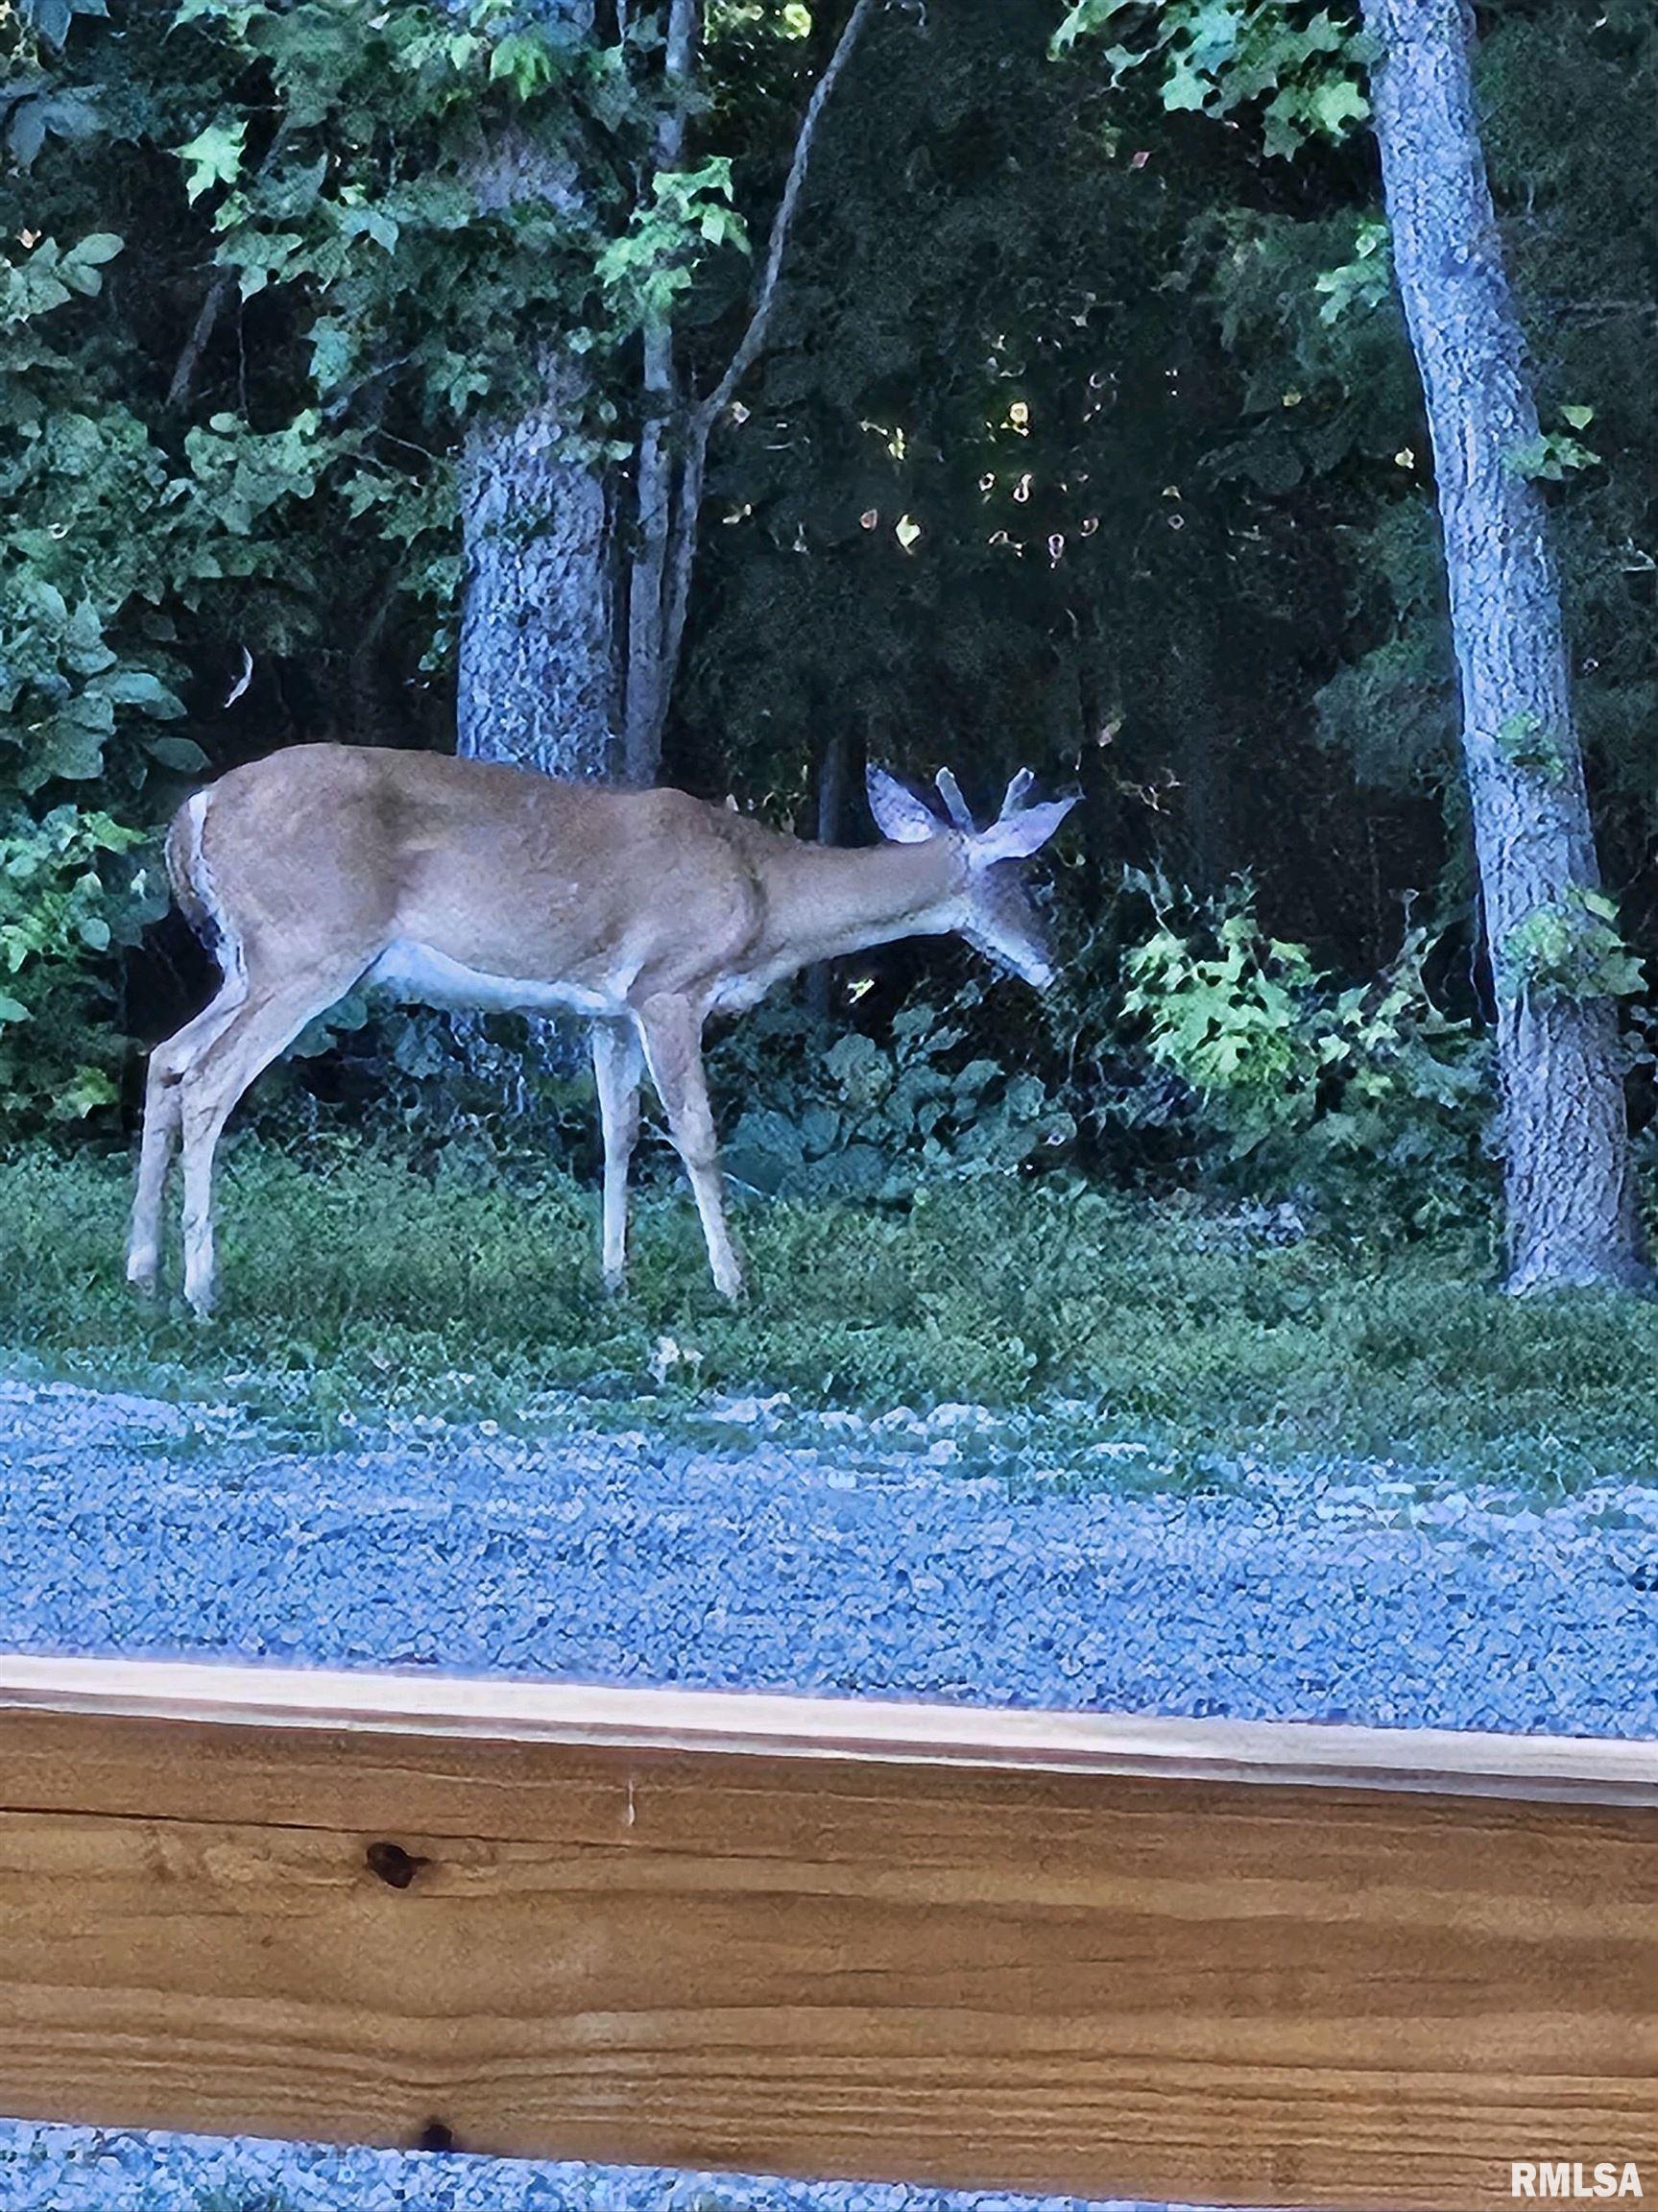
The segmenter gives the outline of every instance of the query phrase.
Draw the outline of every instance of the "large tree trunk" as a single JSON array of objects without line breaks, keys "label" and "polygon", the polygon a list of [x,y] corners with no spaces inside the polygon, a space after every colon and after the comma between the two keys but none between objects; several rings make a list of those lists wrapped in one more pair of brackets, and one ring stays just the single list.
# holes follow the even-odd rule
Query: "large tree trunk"
[{"label": "large tree trunk", "polygon": [[[517,412],[482,414],[468,428],[458,472],[464,563],[457,695],[457,752],[565,778],[602,779],[613,772],[619,651],[610,495],[603,465],[581,454],[589,385],[580,357],[548,344],[538,358],[535,396]],[[581,1055],[576,1043],[548,1021],[532,1022],[530,1055],[493,1043],[485,1016],[450,1017],[470,1082],[505,1096],[517,1119],[536,1119],[535,1074],[568,1074]],[[471,175],[480,207],[499,208],[533,200],[568,209],[580,204],[581,180],[571,158],[531,146],[509,125],[484,147]],[[592,29],[593,0],[537,0],[540,13]]]},{"label": "large tree trunk", "polygon": [[[1459,0],[1363,0],[1364,22],[1382,49],[1372,70],[1372,94],[1397,277],[1428,406],[1461,694],[1462,748],[1498,1006],[1497,1026],[1512,1290],[1644,1280],[1614,1001],[1526,989],[1507,953],[1517,928],[1540,909],[1573,910],[1575,893],[1598,882],[1580,747],[1573,720],[1557,584],[1549,548],[1545,505],[1536,485],[1514,470],[1513,455],[1539,429],[1517,317],[1504,268],[1474,108],[1468,25]],[[1527,766],[1514,732],[1541,733],[1550,758]]]},{"label": "large tree trunk", "polygon": [[[613,769],[613,729],[618,681],[618,645],[608,491],[602,465],[580,454],[589,387],[579,358],[549,348],[538,363],[538,396],[520,414],[481,418],[468,433],[459,475],[465,572],[459,660],[458,750],[556,775],[601,778]],[[530,147],[510,131],[486,149],[473,176],[480,204],[494,208],[535,199],[569,208],[582,190],[572,160]],[[591,29],[593,0],[541,0],[540,12]]]},{"label": "large tree trunk", "polygon": [[461,482],[465,580],[459,657],[458,751],[562,776],[603,778],[612,767],[612,716],[616,685],[616,640],[607,489],[598,468],[565,451],[585,397],[577,374],[551,358],[542,364],[540,397],[523,415],[475,423],[467,437]]},{"label": "large tree trunk", "polygon": [[[856,0],[805,109],[746,327],[724,373],[708,397],[687,409],[679,403],[671,325],[661,321],[644,333],[640,444],[636,475],[637,518],[623,615],[605,472],[577,452],[587,390],[580,359],[551,352],[540,365],[540,397],[523,414],[481,420],[468,436],[460,477],[466,582],[460,650],[459,750],[560,774],[597,776],[622,771],[635,783],[655,781],[685,634],[709,437],[767,337],[787,244],[820,116],[876,3]],[[568,159],[536,151],[509,132],[487,149],[474,174],[481,205],[499,206],[533,198],[568,209],[579,203],[581,181]],[[664,29],[664,108],[656,147],[658,169],[677,168],[685,153],[684,89],[695,67],[702,0],[670,0]],[[594,0],[535,0],[541,12],[591,29]]]}]

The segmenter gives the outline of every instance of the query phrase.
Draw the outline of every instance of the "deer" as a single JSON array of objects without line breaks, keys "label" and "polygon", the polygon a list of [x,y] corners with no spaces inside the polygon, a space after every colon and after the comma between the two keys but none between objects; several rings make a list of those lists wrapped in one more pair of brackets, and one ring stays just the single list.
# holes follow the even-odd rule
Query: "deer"
[{"label": "deer", "polygon": [[692,1190],[716,1290],[733,1300],[743,1292],[743,1271],[728,1224],[701,1038],[709,1017],[739,1012],[809,965],[896,940],[953,933],[1038,990],[1052,982],[1053,961],[1020,869],[1057,830],[1075,800],[1028,805],[1029,771],[1014,776],[997,820],[979,827],[948,768],[936,775],[943,813],[878,766],[868,771],[867,798],[882,841],[865,849],[808,843],[673,787],[625,788],[562,780],[471,757],[335,744],[295,745],[229,772],[187,800],[169,827],[164,860],[177,904],[221,971],[208,1006],[154,1050],[149,1061],[126,1276],[142,1292],[157,1285],[162,1200],[175,1153],[182,1148],[183,1294],[198,1318],[209,1316],[215,1299],[214,1158],[228,1117],[250,1087],[313,1020],[359,983],[426,1006],[579,1015],[589,1022],[604,1151],[601,1269],[608,1290],[625,1285],[628,1173],[639,1133],[641,1078],[648,1072]]}]

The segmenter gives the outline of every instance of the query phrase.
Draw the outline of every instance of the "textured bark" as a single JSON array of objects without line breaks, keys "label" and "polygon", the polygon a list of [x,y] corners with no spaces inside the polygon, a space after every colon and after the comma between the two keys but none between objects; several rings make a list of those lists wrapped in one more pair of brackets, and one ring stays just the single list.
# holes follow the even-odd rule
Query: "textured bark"
[{"label": "textured bark", "polygon": [[[517,413],[483,415],[469,427],[458,470],[464,569],[459,648],[456,744],[460,755],[498,760],[556,777],[607,778],[614,767],[619,647],[609,490],[604,466],[581,452],[589,382],[580,358],[549,345],[538,358],[535,397]],[[567,1072],[578,1061],[576,1046],[550,1022],[532,1022],[530,1056],[492,1043],[483,1017],[462,1013],[451,1020],[471,1078],[501,1091],[518,1119],[534,1118],[529,1070]],[[471,174],[480,207],[496,209],[533,199],[567,209],[579,204],[581,182],[573,161],[529,145],[510,127],[486,145]],[[538,0],[538,12],[592,30],[593,0]]]},{"label": "textured bark", "polygon": [[[579,358],[549,348],[538,363],[538,396],[520,414],[482,418],[469,431],[462,459],[460,491],[465,567],[459,670],[458,750],[565,777],[603,777],[613,766],[613,721],[616,706],[617,644],[609,502],[603,467],[581,452],[588,385]],[[534,198],[568,208],[581,193],[574,164],[506,134],[488,148],[473,176],[481,206],[497,208]],[[541,12],[591,28],[592,0],[542,0]]]},{"label": "textured bark", "polygon": [[616,648],[607,490],[598,467],[566,451],[571,423],[580,420],[584,394],[578,373],[549,357],[541,366],[541,397],[523,415],[476,423],[468,436],[463,464],[461,496],[466,579],[460,641],[458,751],[563,776],[600,777],[610,771]]},{"label": "textured bark", "polygon": [[[1614,1002],[1604,998],[1540,998],[1505,974],[1504,948],[1528,915],[1599,880],[1580,748],[1573,720],[1558,590],[1540,490],[1514,470],[1510,457],[1539,428],[1519,325],[1502,254],[1474,108],[1468,28],[1459,0],[1364,0],[1364,20],[1382,50],[1372,71],[1372,96],[1398,284],[1425,394],[1432,447],[1462,706],[1462,747],[1491,961],[1499,984],[1497,1031],[1512,1289],[1644,1281]],[[1558,764],[1549,776],[1507,757],[1500,733],[1520,725],[1547,733]]]}]

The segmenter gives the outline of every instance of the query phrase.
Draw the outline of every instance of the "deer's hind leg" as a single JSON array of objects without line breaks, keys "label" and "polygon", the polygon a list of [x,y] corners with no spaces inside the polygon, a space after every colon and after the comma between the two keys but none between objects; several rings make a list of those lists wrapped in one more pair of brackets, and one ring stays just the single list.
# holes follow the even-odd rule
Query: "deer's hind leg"
[{"label": "deer's hind leg", "polygon": [[158,1272],[161,1211],[167,1180],[180,1133],[182,1082],[200,1055],[221,1035],[246,998],[246,981],[238,963],[232,966],[208,1007],[153,1050],[148,1066],[139,1159],[126,1263],[127,1280],[141,1291],[153,1291]]},{"label": "deer's hind leg", "polygon": [[183,1153],[184,1294],[199,1318],[211,1312],[216,1283],[212,1201],[214,1161],[218,1142],[231,1112],[255,1078],[288,1046],[309,1022],[336,1001],[366,972],[371,955],[354,952],[315,959],[297,970],[290,965],[268,979],[261,977],[257,961],[251,963],[247,995],[228,1020],[195,1057],[181,1079],[180,1108]]},{"label": "deer's hind leg", "polygon": [[598,1021],[592,1030],[592,1049],[604,1143],[604,1178],[602,1253],[603,1279],[607,1290],[618,1291],[624,1284],[626,1265],[627,1189],[631,1159],[637,1143],[640,1120],[639,1096],[642,1056],[638,1036],[629,1023]]},{"label": "deer's hind leg", "polygon": [[637,1009],[638,1029],[648,1069],[668,1119],[671,1138],[682,1158],[702,1222],[712,1276],[717,1289],[729,1299],[742,1294],[743,1270],[727,1224],[715,1129],[701,1051],[701,1017],[687,999],[674,995],[657,995]]}]

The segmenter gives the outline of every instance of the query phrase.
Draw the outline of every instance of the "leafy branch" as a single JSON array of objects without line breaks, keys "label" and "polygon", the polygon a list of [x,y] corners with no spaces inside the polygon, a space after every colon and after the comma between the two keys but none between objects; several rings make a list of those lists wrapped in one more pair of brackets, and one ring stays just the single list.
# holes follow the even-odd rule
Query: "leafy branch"
[{"label": "leafy branch", "polygon": [[1370,112],[1360,75],[1370,47],[1346,12],[1310,9],[1295,0],[1074,0],[1052,39],[1054,52],[1068,51],[1085,37],[1113,36],[1103,55],[1115,84],[1149,62],[1159,77],[1162,105],[1170,112],[1199,112],[1219,118],[1261,106],[1265,154],[1291,156],[1308,140],[1336,141]]}]

